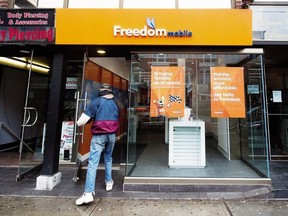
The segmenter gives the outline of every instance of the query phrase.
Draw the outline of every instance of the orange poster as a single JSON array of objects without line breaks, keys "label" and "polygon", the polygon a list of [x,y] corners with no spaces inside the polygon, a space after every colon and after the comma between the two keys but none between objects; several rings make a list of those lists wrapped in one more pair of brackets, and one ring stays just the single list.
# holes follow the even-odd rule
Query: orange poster
[{"label": "orange poster", "polygon": [[172,118],[173,117],[184,117],[185,97],[185,80],[184,67],[152,66],[151,69],[151,87],[150,110],[150,116],[153,117],[164,116]]},{"label": "orange poster", "polygon": [[210,81],[211,87],[211,117],[222,118],[222,117],[233,118],[245,118],[245,109],[244,86],[244,69],[241,67],[211,67],[211,77]]}]

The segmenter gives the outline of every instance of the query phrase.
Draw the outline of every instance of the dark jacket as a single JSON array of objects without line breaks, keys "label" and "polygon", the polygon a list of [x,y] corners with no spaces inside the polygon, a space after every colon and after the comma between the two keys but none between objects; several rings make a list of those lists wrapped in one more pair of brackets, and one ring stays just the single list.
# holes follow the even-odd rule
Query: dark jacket
[{"label": "dark jacket", "polygon": [[92,119],[91,133],[94,135],[99,134],[117,133],[116,132],[119,127],[119,109],[117,104],[114,98],[113,94],[107,94],[98,97],[90,104],[88,108],[84,113]]}]

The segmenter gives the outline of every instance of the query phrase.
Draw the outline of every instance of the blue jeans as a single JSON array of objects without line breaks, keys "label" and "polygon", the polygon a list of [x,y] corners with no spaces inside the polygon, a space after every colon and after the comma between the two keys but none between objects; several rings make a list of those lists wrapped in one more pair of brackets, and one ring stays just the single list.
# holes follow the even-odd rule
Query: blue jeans
[{"label": "blue jeans", "polygon": [[86,175],[85,192],[95,192],[95,183],[97,170],[101,155],[101,154],[104,149],[105,174],[105,182],[107,183],[112,181],[112,155],[115,143],[116,135],[114,134],[105,134],[103,135],[93,135],[91,140],[90,147],[90,153],[89,157],[87,174]]}]

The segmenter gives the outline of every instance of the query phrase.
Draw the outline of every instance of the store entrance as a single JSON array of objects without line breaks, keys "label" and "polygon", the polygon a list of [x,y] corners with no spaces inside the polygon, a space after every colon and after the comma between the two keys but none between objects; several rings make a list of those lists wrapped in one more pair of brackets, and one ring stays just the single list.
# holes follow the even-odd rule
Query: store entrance
[{"label": "store entrance", "polygon": [[[113,169],[120,169],[120,163],[125,162],[126,150],[127,118],[128,94],[128,80],[124,77],[125,73],[125,58],[88,58],[86,52],[84,55],[83,61],[76,62],[68,61],[68,68],[65,99],[64,108],[65,106],[64,114],[65,113],[62,125],[62,129],[60,155],[60,163],[65,163],[70,161],[76,163],[76,167],[73,180],[77,182],[81,174],[82,168],[87,165],[90,151],[90,141],[92,137],[90,132],[91,122],[81,127],[76,126],[76,122],[80,115],[93,100],[98,97],[100,87],[102,83],[109,83],[112,87],[115,99],[120,109],[120,127],[117,134],[117,139],[113,154]],[[104,168],[103,163],[104,165],[103,157],[100,160],[100,168]],[[113,70],[117,67],[117,71]],[[121,72],[124,76],[120,76]]]},{"label": "store entrance", "polygon": [[45,134],[45,130],[47,119],[47,110],[49,90],[51,58],[45,57],[36,50],[28,49],[16,51],[13,56],[4,56],[0,57],[0,89],[0,143],[0,166],[3,167],[17,168],[17,172],[16,181],[20,180],[24,178],[30,173],[40,170],[43,162],[43,157]]},{"label": "store entrance", "polygon": [[279,66],[267,67],[266,68],[267,92],[269,120],[270,142],[271,160],[288,160],[288,78],[287,67]]},{"label": "store entrance", "polygon": [[265,46],[265,74],[266,78],[267,98],[268,109],[269,129],[270,138],[269,143],[270,154],[271,160],[288,160],[288,75],[287,71],[288,67],[287,61],[288,51],[286,46],[280,46],[277,45],[273,46]]}]

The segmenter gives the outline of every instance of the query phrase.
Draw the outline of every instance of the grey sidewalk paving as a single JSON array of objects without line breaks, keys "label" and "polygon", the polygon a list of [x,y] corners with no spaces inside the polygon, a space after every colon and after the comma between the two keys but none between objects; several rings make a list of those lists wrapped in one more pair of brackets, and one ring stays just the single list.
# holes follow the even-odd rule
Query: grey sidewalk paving
[{"label": "grey sidewalk paving", "polygon": [[[243,190],[242,186],[229,185],[219,186],[199,185],[195,186],[193,191],[188,191],[188,185],[186,191],[182,191],[172,190],[168,192],[136,191],[123,191],[123,184],[124,174],[123,170],[115,170],[113,178],[115,183],[112,191],[106,192],[104,183],[105,179],[104,170],[99,170],[97,175],[96,192],[96,197],[101,198],[123,198],[146,199],[152,198],[157,199],[184,199],[205,200],[226,199],[224,200],[239,199],[247,199],[270,200],[287,198],[286,193],[282,196],[275,196],[277,195],[275,191],[271,191],[271,187],[262,187],[258,188],[250,187]],[[31,176],[19,182],[15,182],[15,170],[9,168],[9,169],[0,168],[0,172],[4,175],[0,175],[0,196],[12,196],[35,197],[64,197],[77,198],[83,193],[85,181],[85,176],[80,178],[78,182],[74,182],[72,179],[74,169],[62,167],[61,171],[63,175],[60,184],[51,190],[35,190],[37,175]],[[285,188],[284,192],[287,192]]]},{"label": "grey sidewalk paving", "polygon": [[0,216],[11,216],[15,215],[28,216],[44,215],[47,216],[53,215],[68,216],[86,216],[90,215],[109,216],[150,216],[154,215],[161,216],[184,216],[188,215],[205,216],[213,216],[217,215],[222,216],[253,216],[257,215],[266,216],[288,216],[288,201],[280,201],[238,200],[202,200],[180,199],[144,199],[122,198],[97,198],[90,204],[82,206],[75,206],[75,198],[38,197],[0,196]]},{"label": "grey sidewalk paving", "polygon": [[207,215],[252,216],[256,215],[267,216],[288,216],[288,162],[274,162],[272,168],[272,180],[273,184],[270,188],[265,187],[246,191],[230,190],[221,191],[221,188],[216,187],[206,191],[182,192],[169,192],[164,193],[158,192],[124,192],[122,188],[124,175],[123,171],[119,170],[114,172],[115,183],[113,191],[106,193],[104,185],[104,172],[100,170],[96,187],[96,198],[94,202],[88,205],[76,207],[75,201],[83,192],[85,178],[83,177],[76,183],[72,181],[74,170],[68,167],[61,167],[60,170],[63,175],[62,182],[50,191],[40,191],[35,189],[36,178],[39,174],[33,175],[19,182],[15,182],[15,174],[16,168],[0,168],[0,216],[22,215],[32,216],[45,215],[67,215],[71,216],[86,215],[139,216],[154,215],[158,216],[165,215],[175,215],[179,216],[186,215],[206,216]]}]

